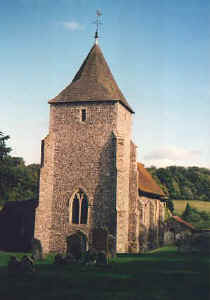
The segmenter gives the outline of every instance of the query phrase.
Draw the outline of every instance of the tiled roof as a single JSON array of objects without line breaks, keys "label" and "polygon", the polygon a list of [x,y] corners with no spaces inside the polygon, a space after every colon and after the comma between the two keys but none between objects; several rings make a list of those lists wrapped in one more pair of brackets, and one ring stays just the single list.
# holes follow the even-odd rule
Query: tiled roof
[{"label": "tiled roof", "polygon": [[178,216],[172,216],[172,218],[178,222],[183,224],[187,227],[191,229],[195,229],[195,228],[191,223],[187,222]]},{"label": "tiled roof", "polygon": [[105,101],[119,101],[128,109],[133,113],[133,111],[117,85],[100,48],[96,43],[91,49],[88,55],[81,66],[79,70],[70,84],[54,98],[49,101],[49,103],[60,103],[77,102],[98,101],[96,102]]},{"label": "tiled roof", "polygon": [[152,177],[150,173],[145,169],[143,164],[139,163],[137,163],[138,173],[139,178],[138,182],[139,186],[138,186],[140,191],[152,194],[161,196],[165,196],[162,190]]}]

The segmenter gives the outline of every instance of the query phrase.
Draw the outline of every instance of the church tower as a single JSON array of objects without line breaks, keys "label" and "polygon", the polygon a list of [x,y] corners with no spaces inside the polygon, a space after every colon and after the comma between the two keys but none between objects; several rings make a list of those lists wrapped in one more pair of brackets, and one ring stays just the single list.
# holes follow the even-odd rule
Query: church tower
[{"label": "church tower", "polygon": [[[99,46],[96,37],[96,41],[71,83],[54,98],[49,101],[50,107],[50,118],[49,133],[42,143],[39,205],[36,212],[35,231],[35,238],[40,240],[44,253],[53,252],[65,252],[68,246],[67,242],[69,237],[76,232],[80,232],[86,237],[87,247],[91,247],[92,231],[96,228],[106,228],[116,241],[116,250],[120,253],[128,252],[129,220],[129,183],[130,174],[132,117],[133,111],[116,83]],[[135,161],[133,165],[137,166]]]}]

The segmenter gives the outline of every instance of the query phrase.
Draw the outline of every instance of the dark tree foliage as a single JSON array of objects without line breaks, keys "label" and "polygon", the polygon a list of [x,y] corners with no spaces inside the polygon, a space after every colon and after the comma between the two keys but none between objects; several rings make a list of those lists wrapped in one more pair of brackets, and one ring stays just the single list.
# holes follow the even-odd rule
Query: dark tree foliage
[{"label": "dark tree foliage", "polygon": [[9,138],[8,134],[6,136],[0,131],[0,205],[2,205],[8,201],[20,201],[32,199],[37,199],[38,195],[39,165],[38,164],[34,164],[26,166],[23,159],[19,157],[13,157],[9,155],[12,149],[5,144]]},{"label": "dark tree foliage", "polygon": [[10,138],[9,135],[4,135],[3,132],[0,131],[0,159],[1,161],[6,158],[11,151],[11,148],[6,146],[6,141]]},{"label": "dark tree foliage", "polygon": [[169,198],[167,200],[166,198],[166,202],[167,208],[171,211],[172,215],[174,210],[174,205],[172,200]]},{"label": "dark tree foliage", "polygon": [[195,208],[191,207],[189,203],[187,203],[184,211],[181,217],[186,221],[190,223],[196,227],[201,229],[205,229],[210,228],[210,213],[209,213],[205,211],[201,211]]},{"label": "dark tree foliage", "polygon": [[188,168],[177,166],[172,166],[164,168],[156,168],[154,167],[148,168],[148,170],[156,181],[161,187],[165,193],[170,199],[183,200],[197,200],[210,201],[210,170],[206,168],[192,167],[186,167]]},{"label": "dark tree foliage", "polygon": [[193,212],[193,210],[189,203],[187,203],[184,211],[182,215],[183,218],[187,220],[192,214]]}]

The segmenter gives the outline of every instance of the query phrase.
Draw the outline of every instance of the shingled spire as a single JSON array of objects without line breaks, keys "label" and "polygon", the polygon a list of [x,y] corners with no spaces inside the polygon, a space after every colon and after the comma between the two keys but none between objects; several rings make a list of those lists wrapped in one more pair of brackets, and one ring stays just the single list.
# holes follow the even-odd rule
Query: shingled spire
[{"label": "shingled spire", "polygon": [[134,112],[123,95],[118,86],[111,72],[100,48],[97,43],[95,43],[71,83],[60,93],[54,98],[49,101],[50,104],[57,103],[82,102],[86,102],[95,101],[93,102],[119,101],[132,113]]}]

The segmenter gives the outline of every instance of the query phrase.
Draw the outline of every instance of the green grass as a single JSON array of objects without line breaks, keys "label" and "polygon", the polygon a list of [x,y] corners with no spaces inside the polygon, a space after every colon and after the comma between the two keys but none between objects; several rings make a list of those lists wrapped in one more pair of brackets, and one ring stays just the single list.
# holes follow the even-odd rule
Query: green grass
[{"label": "green grass", "polygon": [[6,265],[10,254],[6,253],[0,253],[0,299],[5,300],[48,300],[61,299],[78,300],[98,299],[101,300],[170,300],[187,300],[208,299],[209,287],[209,273],[210,257],[206,257],[202,255],[182,255],[177,253],[175,247],[165,247],[146,254],[136,255],[120,255],[106,267],[87,267],[80,265],[76,265],[56,266],[52,264],[53,256],[48,256],[46,260],[37,263],[36,268],[36,273],[26,278],[20,274],[15,278],[8,278]]},{"label": "green grass", "polygon": [[210,212],[210,202],[203,201],[191,200],[193,201],[185,200],[173,200],[175,212],[179,213],[177,214],[182,214],[186,206],[187,202],[191,205],[190,206],[199,210],[202,211]]}]

